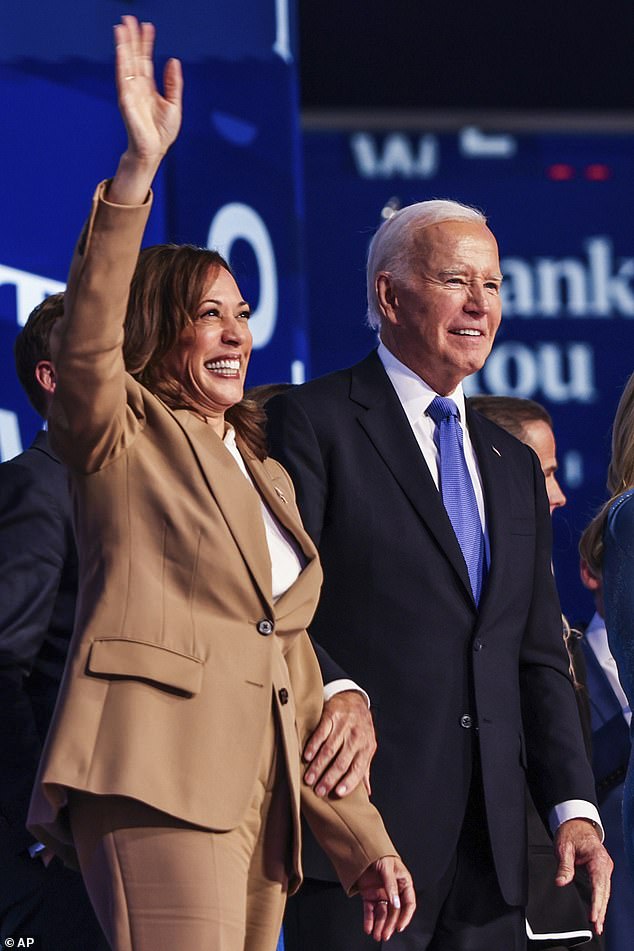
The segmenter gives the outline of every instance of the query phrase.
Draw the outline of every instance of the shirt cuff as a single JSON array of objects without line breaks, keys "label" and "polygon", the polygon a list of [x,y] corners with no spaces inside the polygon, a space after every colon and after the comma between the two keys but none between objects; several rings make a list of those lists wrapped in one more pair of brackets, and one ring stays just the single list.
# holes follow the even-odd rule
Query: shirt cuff
[{"label": "shirt cuff", "polygon": [[369,695],[353,681],[348,679],[338,679],[330,682],[324,685],[323,692],[324,702],[326,702],[339,693],[347,691],[355,691],[359,693],[364,697],[369,710],[371,705]]},{"label": "shirt cuff", "polygon": [[598,809],[591,803],[584,800],[567,800],[555,806],[551,811],[549,815],[549,823],[553,836],[563,822],[573,819],[585,819],[591,822],[597,830],[600,836],[601,842],[603,842],[605,835]]}]

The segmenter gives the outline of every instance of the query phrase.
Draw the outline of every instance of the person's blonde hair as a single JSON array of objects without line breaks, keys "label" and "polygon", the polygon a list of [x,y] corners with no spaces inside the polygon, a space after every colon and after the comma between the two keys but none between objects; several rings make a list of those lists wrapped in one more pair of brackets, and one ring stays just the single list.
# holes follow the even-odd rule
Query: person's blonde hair
[{"label": "person's blonde hair", "polygon": [[579,545],[580,554],[587,564],[591,572],[597,577],[601,578],[603,554],[603,535],[608,512],[615,499],[628,489],[634,486],[634,372],[628,379],[617,408],[612,430],[612,451],[607,478],[607,486],[610,497],[602,506],[597,514],[582,534]]}]

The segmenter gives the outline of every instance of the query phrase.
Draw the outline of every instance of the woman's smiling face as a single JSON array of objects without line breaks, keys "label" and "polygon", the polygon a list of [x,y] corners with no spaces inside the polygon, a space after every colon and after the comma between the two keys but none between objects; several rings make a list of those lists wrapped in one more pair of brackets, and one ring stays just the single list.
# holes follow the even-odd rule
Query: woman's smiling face
[{"label": "woman's smiling face", "polygon": [[204,291],[193,322],[183,330],[176,345],[165,358],[164,365],[170,376],[179,381],[193,408],[213,422],[218,421],[218,432],[224,431],[224,413],[242,399],[246,372],[252,348],[252,337],[248,324],[250,308],[243,298],[233,277],[225,268],[215,266],[210,268],[208,283]]}]

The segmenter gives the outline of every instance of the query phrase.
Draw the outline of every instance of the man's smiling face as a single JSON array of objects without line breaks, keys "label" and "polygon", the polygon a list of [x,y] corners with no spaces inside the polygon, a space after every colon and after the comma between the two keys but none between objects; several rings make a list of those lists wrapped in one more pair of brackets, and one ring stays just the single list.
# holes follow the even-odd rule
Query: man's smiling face
[{"label": "man's smiling face", "polygon": [[383,312],[381,338],[390,351],[442,396],[451,393],[462,380],[482,367],[491,350],[501,319],[501,276],[497,244],[492,233],[484,224],[459,220],[449,220],[422,228],[412,236],[408,272],[399,276],[384,272],[377,275],[377,289]]}]

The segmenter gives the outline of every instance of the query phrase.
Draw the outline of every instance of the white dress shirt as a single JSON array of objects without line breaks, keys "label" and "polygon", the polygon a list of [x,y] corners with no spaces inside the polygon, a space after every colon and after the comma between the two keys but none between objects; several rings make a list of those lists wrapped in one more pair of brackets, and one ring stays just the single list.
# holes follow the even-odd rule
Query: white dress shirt
[{"label": "white dress shirt", "polygon": [[[297,579],[306,562],[304,555],[295,540],[277,520],[260,495],[259,495],[271,565],[273,601],[276,601]],[[368,694],[351,680],[344,678],[331,681],[323,686],[324,703],[338,693],[353,690],[361,694],[370,708],[370,700]],[[234,458],[245,478],[254,485],[236,443],[235,429],[228,427],[223,440],[225,446]]]},{"label": "white dress shirt", "polygon": [[[381,342],[378,348],[378,355],[402,405],[437,488],[439,488],[439,453],[435,438],[436,425],[432,418],[426,415],[426,410],[438,394],[410,369],[398,360]],[[482,527],[486,532],[486,518],[481,478],[477,461],[466,424],[465,397],[461,383],[452,393],[442,394],[455,402],[460,415],[460,422],[463,432],[463,443],[465,459],[474,488]]]},{"label": "white dress shirt", "polygon": [[[291,587],[298,577],[305,564],[306,560],[294,539],[272,514],[269,508],[258,492],[271,564],[272,590],[274,602]],[[246,479],[256,488],[236,444],[235,430],[229,426],[223,439],[224,444],[235,460]]]},{"label": "white dress shirt", "polygon": [[617,665],[615,660],[610,651],[605,621],[598,612],[595,612],[585,632],[585,639],[595,655],[611,686],[613,691],[620,703],[624,717],[629,727],[632,719],[632,712],[627,698],[620,683]]},{"label": "white dress shirt", "polygon": [[[463,432],[463,442],[465,458],[474,488],[485,540],[486,561],[490,565],[490,552],[486,521],[485,504],[480,472],[468,429],[466,416],[464,391],[461,383],[451,394],[437,394],[416,374],[393,355],[381,341],[378,348],[378,355],[397,394],[436,486],[439,487],[439,453],[434,437],[436,425],[425,411],[437,395],[447,396],[455,402],[460,414],[460,422]],[[565,821],[575,818],[587,819],[596,825],[603,839],[603,829],[598,811],[592,803],[581,800],[569,800],[555,806],[548,817],[552,833]]]},{"label": "white dress shirt", "polygon": [[[378,355],[402,405],[437,489],[439,489],[439,450],[435,439],[436,425],[433,419],[426,414],[427,409],[438,394],[417,375],[400,361],[380,341],[378,349]],[[453,392],[445,395],[456,403],[460,418],[460,423],[463,433],[463,447],[466,462],[473,486],[484,537],[486,565],[490,565],[490,554],[484,498],[479,468],[466,423],[465,395],[461,383]]]}]

